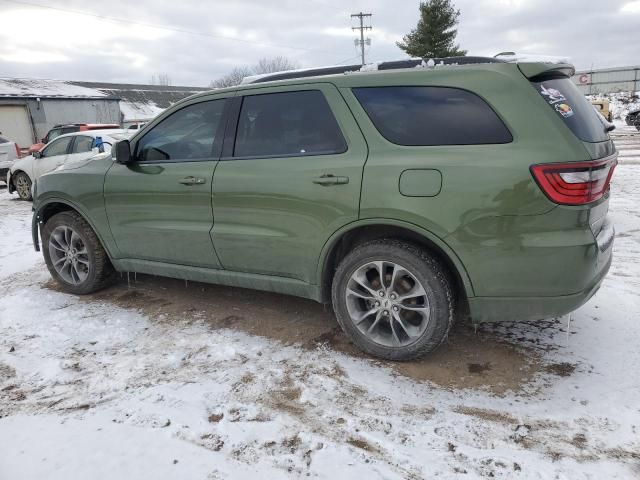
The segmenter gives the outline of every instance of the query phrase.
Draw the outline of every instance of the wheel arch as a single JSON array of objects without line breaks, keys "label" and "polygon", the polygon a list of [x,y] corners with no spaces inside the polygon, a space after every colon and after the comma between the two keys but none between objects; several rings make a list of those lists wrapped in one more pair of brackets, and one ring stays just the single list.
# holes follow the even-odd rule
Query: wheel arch
[{"label": "wheel arch", "polygon": [[465,267],[451,248],[441,239],[433,233],[414,224],[387,219],[369,219],[365,221],[353,222],[332,235],[323,247],[318,264],[317,279],[321,301],[327,303],[331,296],[331,286],[334,272],[342,258],[355,246],[371,240],[386,238],[392,238],[407,241],[418,245],[427,250],[437,257],[449,271],[455,284],[456,290],[467,298],[474,296],[473,286]]},{"label": "wheel arch", "polygon": [[10,194],[16,191],[14,180],[17,175],[21,173],[26,175],[32,183],[34,181],[31,177],[25,170],[21,169],[18,169],[13,172],[12,172],[10,176],[9,183],[7,184],[7,188]]},{"label": "wheel arch", "polygon": [[89,217],[79,206],[67,200],[58,198],[50,198],[43,202],[38,204],[33,214],[32,225],[32,234],[35,250],[40,252],[39,239],[39,227],[45,224],[47,220],[56,214],[66,211],[73,211],[82,217],[89,225],[98,238],[100,242],[110,259],[113,258],[108,245],[104,240],[101,234]]}]

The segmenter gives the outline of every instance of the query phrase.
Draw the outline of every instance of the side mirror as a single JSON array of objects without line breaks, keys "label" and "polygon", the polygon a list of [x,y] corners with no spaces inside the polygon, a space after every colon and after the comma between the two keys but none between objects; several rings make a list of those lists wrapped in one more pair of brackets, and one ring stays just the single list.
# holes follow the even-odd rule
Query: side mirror
[{"label": "side mirror", "polygon": [[36,159],[42,158],[42,151],[34,151],[32,154],[32,156]]},{"label": "side mirror", "polygon": [[131,146],[129,140],[122,140],[117,142],[114,149],[111,151],[116,153],[114,158],[116,162],[125,165],[129,164],[133,162],[131,151]]}]

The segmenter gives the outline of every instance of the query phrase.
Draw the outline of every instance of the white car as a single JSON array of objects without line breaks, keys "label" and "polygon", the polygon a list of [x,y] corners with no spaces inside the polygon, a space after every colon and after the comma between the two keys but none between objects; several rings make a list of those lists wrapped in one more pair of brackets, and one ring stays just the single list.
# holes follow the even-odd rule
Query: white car
[{"label": "white car", "polygon": [[8,140],[0,136],[0,181],[5,181],[6,179],[9,168],[13,165],[15,159],[19,158],[20,154],[18,145],[14,142]]},{"label": "white car", "polygon": [[111,147],[115,142],[129,137],[134,133],[119,129],[112,129],[108,130],[98,130],[75,132],[59,136],[50,142],[41,150],[14,162],[6,176],[9,193],[17,192],[22,200],[32,200],[32,185],[37,178],[66,164],[87,159],[103,151],[110,151]]}]

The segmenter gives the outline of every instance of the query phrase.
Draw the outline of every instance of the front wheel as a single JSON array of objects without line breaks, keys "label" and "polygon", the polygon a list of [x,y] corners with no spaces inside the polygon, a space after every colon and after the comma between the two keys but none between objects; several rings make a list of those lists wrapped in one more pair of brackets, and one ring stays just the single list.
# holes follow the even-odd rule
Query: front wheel
[{"label": "front wheel", "polygon": [[446,338],[453,321],[454,306],[451,282],[440,262],[417,246],[395,240],[376,240],[357,247],[344,258],[335,273],[332,288],[332,303],[339,324],[356,345],[369,354],[389,360],[408,360],[420,357],[436,349]]},{"label": "front wheel", "polygon": [[31,188],[32,184],[31,180],[26,173],[22,172],[18,172],[15,176],[13,182],[20,199],[28,201],[32,199]]},{"label": "front wheel", "polygon": [[42,230],[42,245],[43,255],[47,266],[52,276],[65,291],[76,294],[88,294],[104,288],[114,280],[114,270],[106,253],[95,233],[89,225],[78,213],[67,211],[54,215],[47,221]]}]

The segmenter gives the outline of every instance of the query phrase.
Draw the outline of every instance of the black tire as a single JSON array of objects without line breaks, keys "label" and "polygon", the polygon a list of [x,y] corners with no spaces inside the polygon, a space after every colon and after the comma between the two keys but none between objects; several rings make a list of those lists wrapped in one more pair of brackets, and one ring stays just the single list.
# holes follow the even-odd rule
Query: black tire
[{"label": "black tire", "polygon": [[[332,298],[333,308],[338,322],[344,331],[357,346],[368,354],[388,360],[401,361],[414,359],[430,353],[444,342],[453,323],[454,315],[454,294],[450,278],[446,270],[437,259],[416,245],[392,239],[383,239],[369,242],[356,247],[341,261],[335,273],[332,286]],[[381,261],[386,279],[382,282],[390,285],[387,293],[394,291],[393,280],[389,281],[389,277],[394,278],[394,274],[388,272],[398,267],[400,271],[407,271],[419,282],[426,294],[427,304],[422,309],[430,315],[421,328],[425,329],[414,337],[406,337],[407,344],[387,345],[373,339],[359,328],[348,309],[353,310],[353,302],[365,302],[362,306],[363,312],[371,307],[371,299],[362,300],[352,294],[354,282],[352,276],[376,261]],[[385,315],[376,328],[385,328],[384,321],[393,322],[396,314],[388,310],[389,301],[381,307],[385,309]],[[387,331],[394,331],[391,324]],[[397,323],[396,330],[400,330]],[[393,333],[397,341],[398,336]]]},{"label": "black tire", "polygon": [[[42,229],[42,251],[47,266],[52,276],[65,292],[82,295],[95,292],[109,286],[115,279],[115,271],[106,253],[94,231],[82,216],[72,211],[65,211],[52,216],[45,224]],[[79,238],[86,252],[85,258],[89,261],[85,272],[86,278],[76,283],[72,283],[64,278],[54,267],[50,248],[56,249],[56,247],[50,247],[52,240],[52,233],[60,227],[71,229]]]},{"label": "black tire", "polygon": [[[12,179],[14,186],[18,195],[21,200],[30,201],[32,200],[31,188],[32,184],[31,180],[27,174],[23,172],[18,172]],[[21,182],[25,187],[17,187]]]}]

